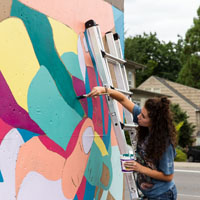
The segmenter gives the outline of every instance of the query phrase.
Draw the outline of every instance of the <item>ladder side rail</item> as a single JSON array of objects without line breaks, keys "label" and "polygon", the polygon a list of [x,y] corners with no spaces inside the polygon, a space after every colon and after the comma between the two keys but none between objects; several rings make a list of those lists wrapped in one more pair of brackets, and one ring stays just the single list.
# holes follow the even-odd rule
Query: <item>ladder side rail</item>
[{"label": "ladder side rail", "polygon": [[[121,49],[120,39],[118,37],[115,41],[116,49],[117,49],[117,53],[118,57],[122,59],[123,57]],[[129,89],[127,74],[126,70],[124,65],[122,65],[122,72],[124,79],[126,90],[128,90],[129,92],[130,87]]]},{"label": "ladder side rail", "polygon": [[[100,41],[97,39],[99,34],[96,28],[98,28],[95,26],[93,26],[87,29],[87,33],[90,39],[89,41],[96,64],[96,66],[101,78],[104,85],[109,86],[107,85],[112,85],[111,77],[109,77],[108,68],[104,66],[106,66],[108,65],[107,60],[102,57],[101,50],[102,45]],[[108,105],[111,118],[118,143],[120,152],[121,154],[125,154],[128,153],[125,137],[122,128],[121,130],[120,119],[119,115],[120,117],[119,111],[117,106],[116,101],[111,100],[111,97],[108,96],[106,97]]]},{"label": "ladder side rail", "polygon": [[[129,87],[127,87],[127,82],[125,78],[123,77],[127,77],[122,73],[122,66],[124,66],[125,65],[116,64],[116,67],[115,65],[114,70],[117,82],[118,88],[124,90],[129,91]],[[106,35],[106,39],[108,44],[109,51],[111,54],[120,58],[123,56],[121,55],[123,54],[119,55],[119,51],[117,47],[121,48],[120,47],[122,46],[116,46],[115,40],[114,39],[113,34],[112,32],[108,32]],[[130,113],[126,108],[122,108],[124,109],[126,119],[128,123],[132,123],[133,121],[132,115]],[[119,77],[121,78],[118,78]]]},{"label": "ladder side rail", "polygon": [[[136,143],[137,138],[136,140],[137,131],[135,130],[131,130],[133,131],[129,131],[129,136],[131,141],[131,145],[133,149],[133,152],[136,152],[136,148],[137,142]],[[120,40],[118,36],[118,33],[115,38],[115,43],[117,51],[117,53],[120,59],[121,58],[122,60],[123,56],[122,53]],[[127,74],[124,64],[122,67],[122,70],[125,82],[125,86],[129,92],[129,88]],[[128,117],[127,120],[127,122],[131,122],[131,121],[127,112],[127,110],[125,110],[125,116]]]},{"label": "ladder side rail", "polygon": [[[112,85],[112,81],[110,75],[110,74],[107,68],[105,69],[101,67],[99,67],[100,65],[103,66],[107,64],[107,60],[106,59],[102,59],[101,52],[97,47],[102,45],[101,44],[97,39],[96,41],[95,37],[99,34],[94,26],[89,28],[88,28],[86,32],[89,37],[88,38],[89,44],[91,48],[91,50],[93,54],[92,56],[94,57],[96,65],[97,71],[99,72],[99,76],[101,77],[102,82],[108,82],[108,84]],[[105,74],[104,71],[104,70],[106,70]],[[97,64],[98,62],[99,64],[99,65]],[[91,45],[94,44],[96,45]]]},{"label": "ladder side rail", "polygon": [[[124,90],[125,90],[127,89],[123,86],[125,85],[124,80],[123,78],[117,78],[119,77],[123,77],[123,76],[120,64],[118,63],[116,63],[114,67],[115,76],[117,81],[118,88]],[[108,47],[110,54],[112,54],[114,56],[118,57],[117,52],[117,50],[114,43],[113,33],[111,32],[110,32],[106,34],[106,38],[108,46]]]}]

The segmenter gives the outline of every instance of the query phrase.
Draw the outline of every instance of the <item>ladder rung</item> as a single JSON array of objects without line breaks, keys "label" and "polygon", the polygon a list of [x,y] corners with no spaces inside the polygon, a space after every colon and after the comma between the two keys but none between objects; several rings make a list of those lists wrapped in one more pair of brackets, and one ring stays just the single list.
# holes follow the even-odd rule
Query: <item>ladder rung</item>
[{"label": "ladder rung", "polygon": [[108,52],[106,52],[102,50],[101,49],[102,55],[105,59],[106,58],[111,59],[109,60],[117,62],[121,64],[125,64],[127,62],[124,60],[119,58],[107,53]]},{"label": "ladder rung", "polygon": [[129,96],[133,95],[133,93],[128,91],[123,90],[116,88],[114,89],[126,95],[131,95]]},{"label": "ladder rung", "polygon": [[121,126],[124,131],[127,131],[125,130],[129,131],[134,129],[138,127],[138,125],[133,123],[134,124],[122,124],[121,122]]},{"label": "ladder rung", "polygon": [[118,89],[120,88],[115,88],[111,86],[110,87],[110,88],[120,92],[126,95],[128,95],[132,96],[134,94],[132,92],[124,90]]}]

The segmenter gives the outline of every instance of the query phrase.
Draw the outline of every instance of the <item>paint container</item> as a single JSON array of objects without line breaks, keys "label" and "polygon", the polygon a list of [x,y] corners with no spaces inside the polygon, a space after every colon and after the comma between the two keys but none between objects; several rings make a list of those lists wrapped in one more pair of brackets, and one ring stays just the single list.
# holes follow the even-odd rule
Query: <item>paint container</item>
[{"label": "paint container", "polygon": [[125,169],[124,163],[128,161],[133,161],[134,160],[133,155],[134,154],[124,154],[120,156],[121,168],[122,172],[125,173],[131,173],[134,171],[126,168]]}]

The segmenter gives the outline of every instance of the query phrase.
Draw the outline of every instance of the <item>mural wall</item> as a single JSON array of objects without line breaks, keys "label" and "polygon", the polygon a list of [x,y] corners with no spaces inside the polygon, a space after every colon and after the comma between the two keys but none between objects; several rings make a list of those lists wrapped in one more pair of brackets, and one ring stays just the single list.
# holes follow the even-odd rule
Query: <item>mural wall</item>
[{"label": "mural wall", "polygon": [[5,200],[67,200],[114,199],[119,200],[123,198],[123,176],[120,169],[119,156],[119,151],[108,111],[105,97],[91,98],[78,100],[77,96],[87,93],[96,85],[102,85],[99,75],[87,49],[85,30],[85,21],[93,19],[100,25],[103,36],[107,31],[116,31],[121,35],[122,47],[124,30],[123,11],[107,1],[99,0],[58,0],[0,0],[0,131],[0,199]]}]

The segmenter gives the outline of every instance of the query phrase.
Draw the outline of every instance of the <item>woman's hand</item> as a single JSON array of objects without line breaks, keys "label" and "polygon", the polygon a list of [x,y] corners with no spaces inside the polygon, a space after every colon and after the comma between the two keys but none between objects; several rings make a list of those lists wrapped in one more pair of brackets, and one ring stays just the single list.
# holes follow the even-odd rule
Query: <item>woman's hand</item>
[{"label": "woman's hand", "polygon": [[92,90],[88,95],[88,97],[98,96],[104,93],[105,93],[105,87],[97,86],[95,88],[94,86]]},{"label": "woman's hand", "polygon": [[137,162],[135,161],[128,161],[124,163],[124,165],[126,168],[126,169],[139,172],[142,173],[142,171],[144,167],[145,166],[143,166]]}]

